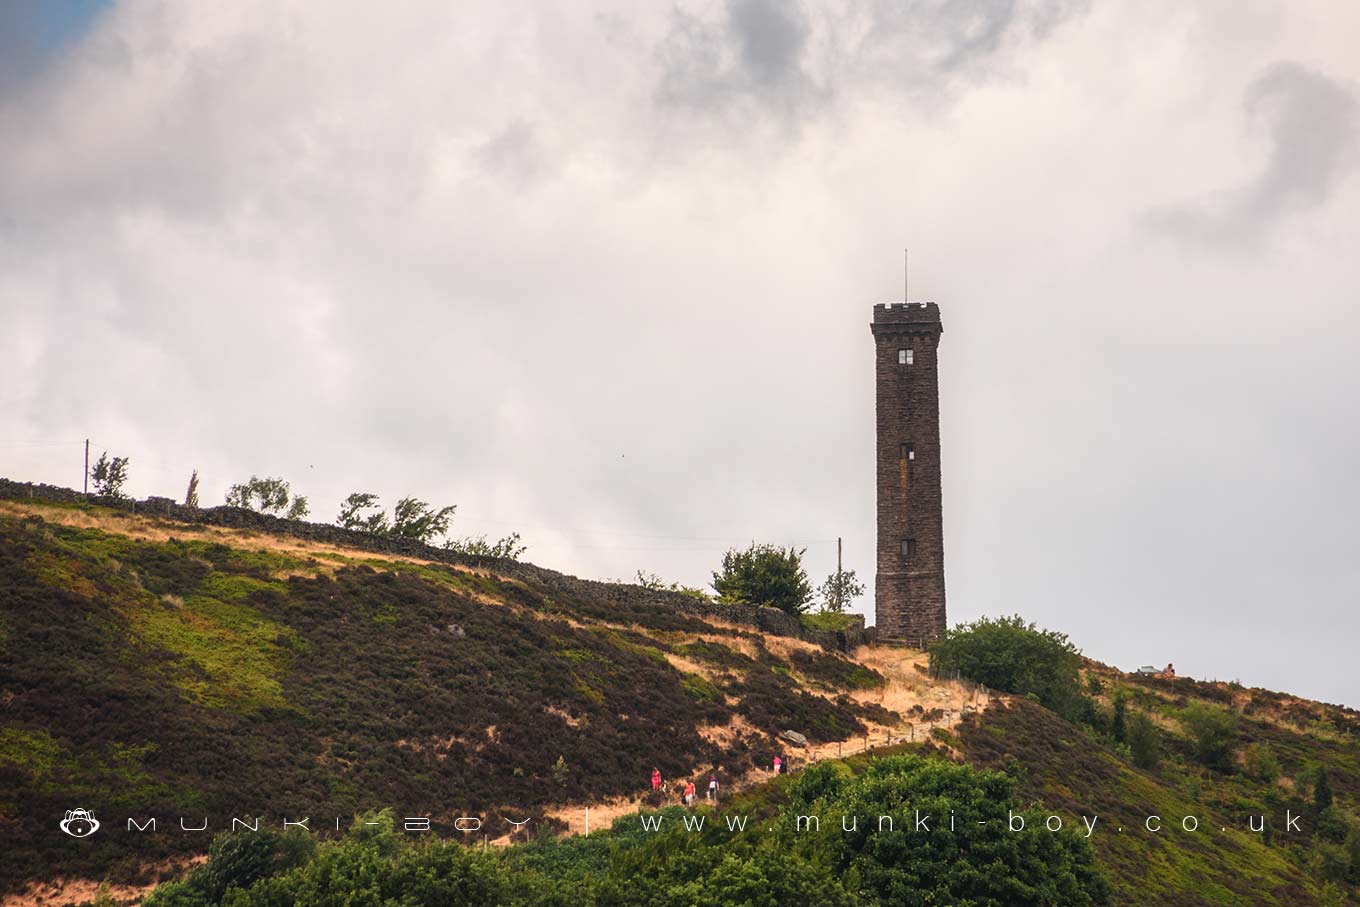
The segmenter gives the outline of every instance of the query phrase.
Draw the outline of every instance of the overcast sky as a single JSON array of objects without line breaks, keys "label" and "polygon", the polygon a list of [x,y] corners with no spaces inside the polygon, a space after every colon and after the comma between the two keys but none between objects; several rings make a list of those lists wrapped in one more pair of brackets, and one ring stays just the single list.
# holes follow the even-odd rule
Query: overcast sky
[{"label": "overcast sky", "polygon": [[0,476],[80,486],[83,439],[131,458],[130,492],[180,497],[197,467],[206,504],[252,473],[287,477],[325,521],[352,490],[457,504],[456,534],[521,532],[534,562],[589,577],[630,577],[639,569],[703,585],[725,547],[757,540],[804,546],[816,582],[835,566],[835,538],[844,537],[846,565],[872,582],[874,533],[872,303],[903,298],[902,247],[911,247],[910,297],[940,303],[945,329],[940,352],[948,605],[952,622],[1012,612],[1069,633],[1088,655],[1130,669],[1146,663],[1359,705],[1360,317],[1360,6],[1350,3],[851,0],[819,6],[763,0],[657,3],[49,3],[25,0],[0,8]]}]

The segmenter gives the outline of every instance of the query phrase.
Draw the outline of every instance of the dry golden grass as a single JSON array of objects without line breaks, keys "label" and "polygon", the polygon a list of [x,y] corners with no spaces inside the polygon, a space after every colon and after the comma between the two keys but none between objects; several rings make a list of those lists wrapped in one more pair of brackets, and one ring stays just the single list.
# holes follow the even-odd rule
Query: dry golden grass
[{"label": "dry golden grass", "polygon": [[721,672],[716,670],[712,666],[704,664],[676,654],[667,652],[665,656],[670,665],[685,673],[695,674],[710,680],[721,676]]},{"label": "dry golden grass", "polygon": [[[6,896],[0,901],[0,907],[59,907],[92,904],[100,894],[101,882],[93,879],[72,879],[58,878],[31,884],[23,890]],[[105,892],[113,903],[121,905],[138,905],[160,882],[153,882],[143,885],[109,885]],[[146,867],[147,871],[164,880],[182,877],[190,867],[206,862],[207,856],[203,854],[176,861],[167,861]]]}]

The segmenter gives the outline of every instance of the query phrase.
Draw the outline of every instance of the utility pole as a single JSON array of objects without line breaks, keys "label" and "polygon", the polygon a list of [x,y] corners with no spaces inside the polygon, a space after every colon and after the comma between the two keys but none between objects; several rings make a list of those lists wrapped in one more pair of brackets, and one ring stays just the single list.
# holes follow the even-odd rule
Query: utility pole
[{"label": "utility pole", "polygon": [[839,611],[844,611],[845,606],[843,589],[844,589],[842,577],[842,537],[837,537],[837,559],[836,582],[836,604]]},{"label": "utility pole", "polygon": [[89,462],[89,438],[85,439],[83,493],[88,496]]}]

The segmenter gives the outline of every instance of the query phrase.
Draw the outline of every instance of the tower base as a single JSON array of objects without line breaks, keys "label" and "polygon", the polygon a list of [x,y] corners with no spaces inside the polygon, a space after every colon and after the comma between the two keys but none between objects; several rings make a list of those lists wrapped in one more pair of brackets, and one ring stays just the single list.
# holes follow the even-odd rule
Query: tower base
[{"label": "tower base", "polygon": [[907,572],[880,573],[876,574],[875,591],[875,611],[878,638],[906,643],[923,649],[943,636],[946,626],[945,603],[942,577],[932,572],[911,573]]}]

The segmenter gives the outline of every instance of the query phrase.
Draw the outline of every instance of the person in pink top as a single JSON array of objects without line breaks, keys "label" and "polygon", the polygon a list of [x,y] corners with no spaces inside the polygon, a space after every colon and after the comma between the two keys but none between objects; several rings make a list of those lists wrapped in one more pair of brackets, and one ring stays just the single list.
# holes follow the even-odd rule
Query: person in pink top
[{"label": "person in pink top", "polygon": [[782,769],[782,760],[777,754],[773,759],[773,763],[772,767],[775,774],[780,774]]},{"label": "person in pink top", "polygon": [[662,785],[662,777],[659,769],[654,768],[651,777],[651,785],[653,792],[659,792]]}]

